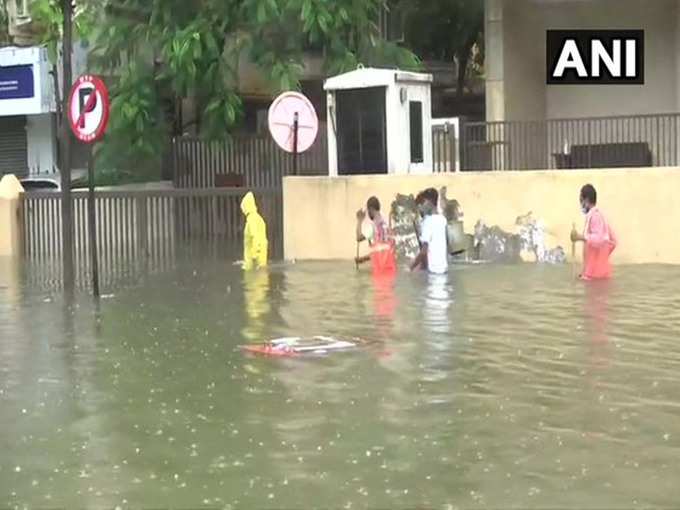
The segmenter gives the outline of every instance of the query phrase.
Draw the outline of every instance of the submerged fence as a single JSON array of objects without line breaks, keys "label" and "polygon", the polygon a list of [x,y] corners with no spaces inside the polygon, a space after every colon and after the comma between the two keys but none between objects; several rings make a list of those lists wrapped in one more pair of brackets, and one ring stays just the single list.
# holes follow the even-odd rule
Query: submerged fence
[{"label": "submerged fence", "polygon": [[[240,209],[240,202],[244,194],[242,189],[221,189],[137,191],[97,191],[95,201],[97,216],[97,244],[102,285],[129,276],[133,277],[143,271],[159,271],[169,269],[180,260],[193,258],[231,261],[241,259],[244,219]],[[22,196],[24,255],[34,279],[61,283],[62,234],[61,221],[61,196],[57,192],[26,193]],[[77,270],[77,283],[84,285],[89,281],[90,267],[90,249],[87,218],[87,192],[74,191],[73,196],[74,224],[74,259]],[[253,189],[260,212],[267,223],[271,259],[282,258],[282,201],[280,191],[266,188]]]},{"label": "submerged fence", "polygon": [[461,158],[463,170],[500,170],[555,169],[672,166],[680,164],[680,113],[601,117],[570,119],[554,119],[538,121],[465,122],[462,126]]}]

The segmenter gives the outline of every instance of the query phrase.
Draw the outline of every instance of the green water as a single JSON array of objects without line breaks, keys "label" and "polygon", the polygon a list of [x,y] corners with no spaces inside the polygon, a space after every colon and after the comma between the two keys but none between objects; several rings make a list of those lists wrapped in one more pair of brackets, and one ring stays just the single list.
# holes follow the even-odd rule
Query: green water
[{"label": "green water", "polygon": [[[141,280],[137,286],[115,289],[96,312],[85,295],[69,306],[57,295],[25,288],[0,288],[0,507],[59,508],[449,508],[584,509],[672,508],[680,502],[680,298],[677,291],[680,268],[658,266],[621,268],[608,286],[572,283],[570,267],[457,266],[446,279],[402,273],[395,282],[378,282],[346,263],[285,265],[246,278],[232,266],[188,266]],[[367,350],[322,358],[286,360],[246,358],[236,347],[245,342],[301,334],[357,336],[372,342]]]}]

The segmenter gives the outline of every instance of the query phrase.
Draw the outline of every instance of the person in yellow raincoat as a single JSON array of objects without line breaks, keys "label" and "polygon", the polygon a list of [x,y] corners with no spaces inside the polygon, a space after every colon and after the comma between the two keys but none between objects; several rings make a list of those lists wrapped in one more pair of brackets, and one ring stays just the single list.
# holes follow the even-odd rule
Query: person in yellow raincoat
[{"label": "person in yellow raincoat", "polygon": [[244,197],[241,203],[241,210],[246,218],[246,222],[244,232],[244,256],[243,269],[248,270],[266,266],[268,258],[268,244],[266,224],[263,218],[258,212],[254,196],[252,192],[248,192]]}]

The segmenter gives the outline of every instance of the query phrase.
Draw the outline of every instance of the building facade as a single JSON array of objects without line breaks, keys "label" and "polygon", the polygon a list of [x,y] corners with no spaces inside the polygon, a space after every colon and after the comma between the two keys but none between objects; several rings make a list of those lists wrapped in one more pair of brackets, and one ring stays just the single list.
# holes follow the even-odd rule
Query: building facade
[{"label": "building facade", "polygon": [[[517,121],[667,113],[680,111],[680,0],[485,0],[486,91],[487,121]],[[550,29],[641,29],[645,31],[645,85],[608,86],[594,85],[546,85],[546,32]]]},{"label": "building facade", "polygon": [[[0,47],[0,174],[13,173],[20,176],[34,176],[58,173],[58,139],[59,135],[56,114],[57,97],[63,90],[62,61],[61,54],[56,65],[49,60],[46,49],[39,44],[39,36],[30,13],[31,0],[7,0],[8,28],[10,46]],[[81,74],[86,70],[87,48],[77,41],[74,45],[72,56],[73,76]],[[83,166],[85,151],[75,144],[72,163],[79,168]]]},{"label": "building facade", "polygon": [[54,86],[50,74],[50,66],[45,49],[34,47],[22,48],[14,47],[0,48],[0,174],[12,173],[21,176],[50,173],[56,172],[56,130]]}]

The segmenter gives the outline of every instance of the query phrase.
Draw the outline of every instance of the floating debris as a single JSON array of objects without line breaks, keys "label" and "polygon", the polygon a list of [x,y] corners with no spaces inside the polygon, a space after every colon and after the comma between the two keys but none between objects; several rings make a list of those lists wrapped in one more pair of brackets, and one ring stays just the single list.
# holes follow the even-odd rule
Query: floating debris
[{"label": "floating debris", "polygon": [[[261,344],[245,345],[239,347],[244,351],[251,354],[278,357],[294,357],[306,355],[324,355],[334,352],[342,352],[356,349],[365,342],[356,338],[347,340],[334,338],[329,336],[322,336],[321,335],[306,338],[300,337],[288,337],[275,339]],[[244,369],[249,366],[247,364]]]}]

